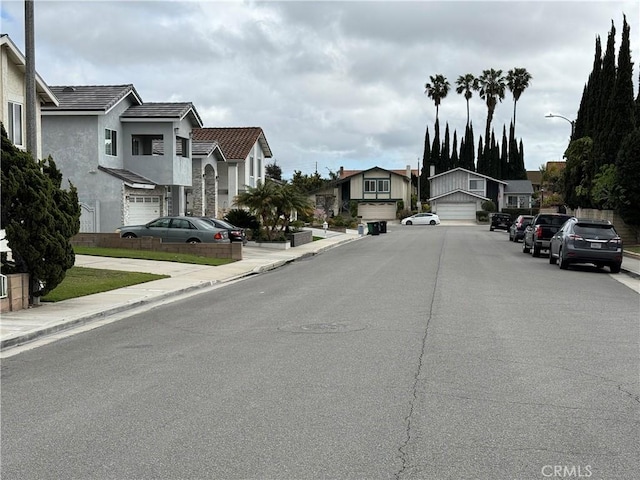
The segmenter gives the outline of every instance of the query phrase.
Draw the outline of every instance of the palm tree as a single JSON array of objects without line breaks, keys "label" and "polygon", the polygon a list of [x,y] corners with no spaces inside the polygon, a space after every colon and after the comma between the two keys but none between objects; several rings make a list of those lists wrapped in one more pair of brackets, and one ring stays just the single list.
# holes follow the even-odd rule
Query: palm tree
[{"label": "palm tree", "polygon": [[513,119],[514,127],[515,129],[516,117],[516,104],[524,90],[529,87],[529,83],[532,78],[531,74],[524,68],[515,68],[508,71],[506,78],[508,88],[512,93],[514,101],[514,108]]},{"label": "palm tree", "polygon": [[258,181],[256,187],[247,186],[246,190],[235,197],[235,205],[247,207],[250,211],[260,217],[262,222],[262,227],[267,227],[274,215],[275,211],[275,203],[278,192],[275,183],[268,179],[264,182]]},{"label": "palm tree", "polygon": [[425,94],[434,101],[436,108],[436,123],[438,120],[439,107],[441,100],[446,97],[448,93],[450,88],[450,84],[444,76],[440,74],[434,76],[430,76],[431,83],[425,83]]},{"label": "palm tree", "polygon": [[479,95],[486,103],[488,111],[485,135],[486,148],[490,134],[490,128],[496,106],[498,102],[503,100],[505,95],[505,79],[502,75],[502,70],[487,69],[489,70],[483,70],[482,76],[478,77],[479,89]]},{"label": "palm tree", "polygon": [[473,93],[472,92],[479,89],[479,83],[473,74],[467,73],[467,74],[459,76],[456,82],[457,87],[456,92],[460,94],[464,93],[467,105],[467,128],[469,125],[470,118],[469,107],[469,101],[472,97]]}]

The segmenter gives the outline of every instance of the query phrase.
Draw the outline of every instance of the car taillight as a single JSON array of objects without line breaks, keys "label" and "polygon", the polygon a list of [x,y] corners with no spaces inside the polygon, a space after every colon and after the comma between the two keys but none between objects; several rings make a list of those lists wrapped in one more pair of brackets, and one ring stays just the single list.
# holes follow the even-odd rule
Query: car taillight
[{"label": "car taillight", "polygon": [[580,241],[584,241],[584,238],[579,235],[573,234],[571,234],[567,236],[569,239],[574,241],[578,240]]},{"label": "car taillight", "polygon": [[224,237],[221,232],[217,232],[214,236],[214,239],[219,240],[225,239],[224,238]]},{"label": "car taillight", "polygon": [[543,237],[543,230],[541,225],[537,225],[535,228],[535,236],[540,239]]},{"label": "car taillight", "polygon": [[619,247],[622,245],[622,241],[620,237],[617,237],[610,239],[608,243],[615,245]]}]

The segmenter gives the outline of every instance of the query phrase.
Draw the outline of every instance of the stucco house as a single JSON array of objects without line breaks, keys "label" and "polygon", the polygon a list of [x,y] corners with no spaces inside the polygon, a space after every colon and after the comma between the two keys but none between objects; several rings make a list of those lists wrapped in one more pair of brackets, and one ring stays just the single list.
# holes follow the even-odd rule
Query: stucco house
[{"label": "stucco house", "polygon": [[[259,127],[225,127],[221,128],[194,128],[193,133],[193,143],[199,147],[194,151],[194,179],[193,200],[189,197],[193,215],[207,215],[222,217],[231,209],[235,207],[234,200],[237,195],[245,191],[247,186],[255,187],[259,181],[264,183],[265,177],[265,167],[266,159],[272,158],[272,152],[266,139],[263,129]],[[205,185],[215,185],[215,194],[204,195],[200,201],[197,197],[201,195],[196,186],[196,177],[205,178]],[[211,148],[215,145],[219,148],[219,152],[214,148],[214,158],[206,153],[207,149]]]},{"label": "stucco house", "polygon": [[437,213],[442,220],[475,220],[477,211],[481,211],[481,206],[484,201],[491,200],[496,204],[498,212],[504,208],[504,192],[507,182],[458,167],[436,175],[432,175],[427,179],[430,183],[430,196],[429,201],[432,212]]},{"label": "stucco house", "polygon": [[503,204],[504,208],[509,208],[526,209],[532,207],[533,188],[531,180],[508,180],[508,182],[504,189],[504,193]]},{"label": "stucco house", "polygon": [[81,210],[81,232],[113,232],[119,225],[145,223],[161,215],[187,213],[186,188],[192,186],[192,129],[202,127],[202,122],[192,103],[144,103],[132,84],[100,86],[52,86],[51,90],[59,100],[59,105],[45,105],[42,109],[42,146],[44,155],[51,155],[65,177],[77,187]]},{"label": "stucco house", "polygon": [[[312,199],[318,208],[324,208],[335,214],[349,214],[351,201],[357,202],[357,215],[361,216],[363,220],[394,220],[401,201],[404,208],[408,208],[411,204],[411,195],[418,193],[411,180],[412,176],[417,176],[417,170],[412,170],[409,165],[405,170],[388,170],[377,166],[366,170],[345,170],[342,166],[338,174],[338,178],[326,188],[312,193]],[[334,200],[332,206],[325,206],[327,195]]]},{"label": "stucco house", "polygon": [[[26,101],[26,81],[25,76],[26,60],[23,54],[6,34],[0,34],[0,117],[9,138],[15,146],[22,150],[26,150],[26,138],[27,134],[25,117],[26,113],[25,107]],[[52,91],[40,76],[36,73],[35,83],[37,100],[36,105],[36,151],[32,152],[37,160],[43,158],[42,149],[41,109],[43,105],[58,106],[58,100]]]}]

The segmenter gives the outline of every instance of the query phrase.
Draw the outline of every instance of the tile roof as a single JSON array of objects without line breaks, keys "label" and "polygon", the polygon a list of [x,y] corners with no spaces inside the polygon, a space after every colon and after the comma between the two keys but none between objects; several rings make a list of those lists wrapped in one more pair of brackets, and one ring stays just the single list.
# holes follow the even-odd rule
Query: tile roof
[{"label": "tile roof", "polygon": [[59,101],[59,107],[49,107],[43,106],[42,111],[58,111],[62,110],[71,111],[108,111],[126,97],[130,95],[138,104],[143,102],[132,84],[127,85],[89,86],[51,86],[50,88]]},{"label": "tile roof", "polygon": [[218,142],[223,153],[227,160],[236,161],[245,161],[255,143],[259,142],[266,158],[271,158],[272,154],[263,131],[261,127],[227,127],[225,128],[207,128],[193,129],[193,142],[212,141]]},{"label": "tile roof", "polygon": [[131,184],[150,185],[155,186],[156,183],[142,176],[128,170],[123,169],[109,168],[101,166],[98,166],[98,169],[107,173],[127,183]]},{"label": "tile roof", "polygon": [[191,114],[195,120],[195,123],[202,126],[202,121],[195,108],[191,102],[161,102],[155,103],[151,102],[138,105],[134,105],[127,109],[121,116],[121,118],[155,118],[177,119],[181,120],[188,115]]},{"label": "tile roof", "polygon": [[542,175],[540,171],[538,170],[534,170],[536,171],[528,171],[526,172],[527,178],[533,184],[540,185],[541,183]]}]

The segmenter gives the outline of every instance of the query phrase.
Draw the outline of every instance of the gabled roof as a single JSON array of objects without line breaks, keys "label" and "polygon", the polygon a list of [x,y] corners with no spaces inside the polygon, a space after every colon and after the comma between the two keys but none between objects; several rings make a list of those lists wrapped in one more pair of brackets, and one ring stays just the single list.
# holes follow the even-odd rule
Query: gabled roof
[{"label": "gabled roof", "polygon": [[192,141],[192,156],[207,157],[211,155],[215,152],[216,156],[221,161],[226,162],[226,159],[217,141]]},{"label": "gabled roof", "polygon": [[155,188],[156,184],[152,181],[142,176],[128,170],[122,169],[109,168],[101,166],[98,166],[98,169],[115,177],[123,181],[127,185],[133,188],[151,189]]},{"label": "gabled roof", "polygon": [[[7,34],[0,34],[0,49],[6,50],[8,58],[17,66],[20,71],[24,72],[26,69],[26,58],[9,37]],[[54,106],[58,105],[58,99],[51,89],[36,72],[36,93],[43,101],[45,105],[50,104]]]},{"label": "gabled roof", "polygon": [[456,189],[445,193],[440,195],[435,196],[428,199],[428,201],[437,200],[444,197],[449,196],[456,193],[461,193],[483,200],[489,200],[488,198],[473,192],[468,191],[460,189]]},{"label": "gabled roof", "polygon": [[500,180],[475,172],[465,169],[461,167],[457,167],[433,176],[428,177],[428,180],[434,179],[443,176],[450,174],[456,171],[463,171],[473,175],[477,176],[500,183],[506,186],[507,182],[506,181]]},{"label": "gabled roof", "polygon": [[509,180],[505,188],[504,192],[507,193],[532,194],[533,194],[533,189],[531,180]]},{"label": "gabled roof", "polygon": [[258,142],[267,158],[271,158],[272,154],[263,131],[261,127],[227,127],[225,128],[205,128],[193,129],[193,142],[210,141],[218,142],[223,153],[228,161],[244,161],[257,141]]},{"label": "gabled roof", "polygon": [[188,116],[191,117],[193,123],[201,127],[203,123],[194,106],[191,102],[161,102],[157,103],[146,103],[129,107],[120,117],[122,121],[132,120],[131,121],[152,119],[156,121],[170,121],[181,120]]},{"label": "gabled roof", "polygon": [[[401,169],[403,170],[398,169],[390,170],[375,166],[377,167],[372,168],[364,170],[347,170],[341,169],[338,173],[339,176],[338,180],[340,180],[354,176],[374,169],[378,169],[393,173],[402,176],[406,177],[407,169]],[[410,171],[411,175],[419,176],[418,169],[411,169]]]},{"label": "gabled roof", "polygon": [[134,103],[141,104],[142,100],[132,84],[126,85],[88,86],[52,86],[51,89],[59,100],[59,105],[56,107],[43,107],[43,113],[58,112],[58,113],[79,112],[87,112],[106,113],[110,110],[126,97],[130,97]]}]

